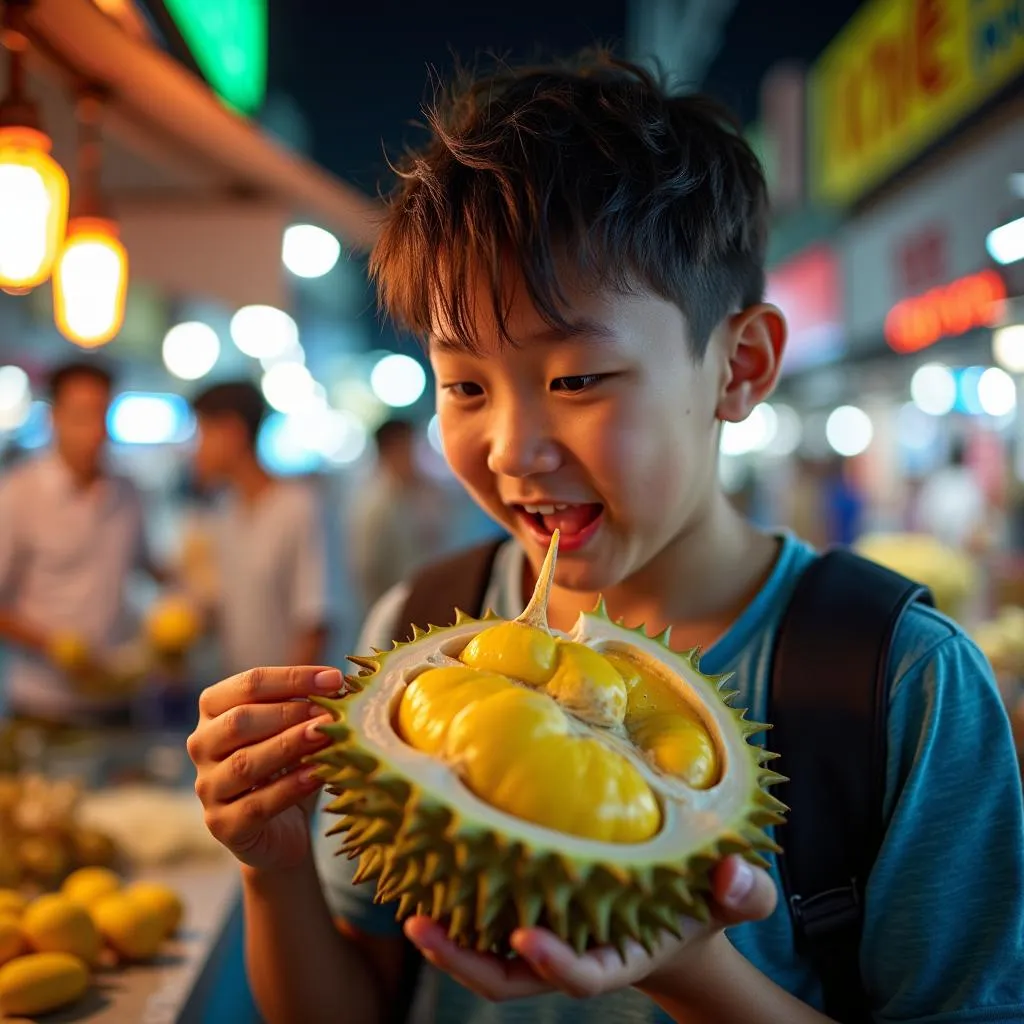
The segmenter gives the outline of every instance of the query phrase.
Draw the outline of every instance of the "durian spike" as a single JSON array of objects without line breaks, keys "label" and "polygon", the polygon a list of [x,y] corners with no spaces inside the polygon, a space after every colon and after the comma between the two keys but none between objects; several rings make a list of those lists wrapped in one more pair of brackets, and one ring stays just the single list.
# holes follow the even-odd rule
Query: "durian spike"
[{"label": "durian spike", "polygon": [[552,584],[554,580],[558,543],[560,534],[559,529],[554,529],[548,549],[540,570],[533,594],[525,610],[515,621],[540,629],[548,630],[547,612]]}]

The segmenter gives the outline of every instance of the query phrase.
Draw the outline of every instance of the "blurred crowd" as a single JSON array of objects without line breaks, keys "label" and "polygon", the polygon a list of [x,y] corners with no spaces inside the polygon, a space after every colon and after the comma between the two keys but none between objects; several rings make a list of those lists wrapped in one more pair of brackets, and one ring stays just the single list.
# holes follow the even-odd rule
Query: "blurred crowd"
[{"label": "blurred crowd", "polygon": [[418,566],[491,529],[438,468],[440,461],[412,422],[390,419],[376,431],[375,457],[360,478],[337,483],[322,477],[282,477],[269,471],[258,456],[257,439],[268,410],[260,389],[248,381],[220,381],[191,397],[195,430],[169,512],[158,511],[130,475],[113,463],[107,424],[118,381],[96,360],[58,365],[48,379],[53,440],[46,449],[9,460],[0,477],[0,705],[11,720],[45,725],[126,726],[148,713],[151,725],[194,718],[194,696],[213,679],[259,664],[340,664],[369,605]]}]

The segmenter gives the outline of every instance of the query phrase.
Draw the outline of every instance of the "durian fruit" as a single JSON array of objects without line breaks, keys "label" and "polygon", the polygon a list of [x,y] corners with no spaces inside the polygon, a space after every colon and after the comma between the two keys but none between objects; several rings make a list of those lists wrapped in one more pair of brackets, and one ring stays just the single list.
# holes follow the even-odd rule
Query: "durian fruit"
[{"label": "durian fruit", "polygon": [[105,867],[83,867],[75,870],[62,881],[61,892],[66,898],[84,908],[121,889],[121,879],[116,873]]},{"label": "durian fruit", "polygon": [[99,932],[108,945],[124,960],[143,962],[150,960],[156,956],[166,936],[166,917],[162,911],[144,900],[135,900],[127,891],[123,890],[106,896],[90,906],[89,912]]},{"label": "durian fruit", "polygon": [[201,631],[200,619],[193,602],[181,594],[168,594],[156,601],[147,614],[145,622],[145,634],[148,645],[158,657],[166,659],[180,659],[196,641]]},{"label": "durian fruit", "polygon": [[351,660],[362,668],[339,699],[312,698],[335,717],[322,729],[334,742],[312,757],[333,799],[327,809],[340,817],[328,834],[345,834],[339,853],[359,859],[356,882],[375,879],[377,903],[396,902],[396,919],[422,913],[446,924],[448,935],[462,946],[508,954],[508,938],[516,927],[543,925],[579,949],[612,944],[623,956],[629,938],[651,950],[663,930],[678,935],[683,915],[706,921],[710,870],[726,854],[739,853],[755,864],[767,864],[758,851],[779,850],[765,828],[782,822],[786,807],[766,790],[785,778],[764,766],[775,755],[748,742],[765,727],[730,706],[729,677],[701,674],[697,649],[678,654],[670,649],[668,631],[655,637],[609,620],[603,601],[567,634],[548,630],[546,612],[557,550],[556,531],[529,607],[512,622],[489,613],[476,620],[457,610],[454,626],[416,629],[413,641]]},{"label": "durian fruit", "polygon": [[163,920],[163,934],[165,938],[173,936],[179,930],[185,911],[184,902],[179,894],[169,886],[157,882],[147,881],[137,881],[128,886],[126,893],[132,900],[155,911]]},{"label": "durian fruit", "polygon": [[27,1015],[35,1017],[77,1002],[88,990],[90,982],[89,966],[72,954],[48,952],[19,956],[0,967],[0,1013],[7,1015]]}]

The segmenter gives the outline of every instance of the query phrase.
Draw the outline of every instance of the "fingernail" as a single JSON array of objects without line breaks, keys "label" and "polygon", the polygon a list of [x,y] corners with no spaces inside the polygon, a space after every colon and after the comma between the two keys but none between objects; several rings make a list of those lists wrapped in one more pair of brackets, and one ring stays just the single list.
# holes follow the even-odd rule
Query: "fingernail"
[{"label": "fingernail", "polygon": [[319,705],[311,702],[308,707],[308,718],[315,719],[323,718],[325,715],[324,709]]},{"label": "fingernail", "polygon": [[341,673],[336,669],[329,669],[318,672],[314,677],[314,686],[319,690],[325,692],[337,692],[342,688],[343,682]]},{"label": "fingernail", "polygon": [[313,742],[326,739],[327,738],[324,733],[319,728],[327,724],[331,721],[331,716],[322,716],[307,725],[305,732],[305,737],[308,741]]},{"label": "fingernail", "polygon": [[318,768],[312,768],[303,772],[300,777],[300,784],[304,787],[313,787],[321,782]]},{"label": "fingernail", "polygon": [[739,906],[751,892],[755,883],[755,877],[753,869],[750,864],[743,860],[738,860],[734,875],[724,895],[724,902],[732,906]]}]

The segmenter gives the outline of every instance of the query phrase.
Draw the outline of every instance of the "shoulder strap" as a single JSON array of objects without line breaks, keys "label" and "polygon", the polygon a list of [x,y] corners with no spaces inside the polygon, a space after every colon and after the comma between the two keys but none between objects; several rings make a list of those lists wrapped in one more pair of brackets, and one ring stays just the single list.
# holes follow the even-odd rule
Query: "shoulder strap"
[{"label": "shoulder strap", "polygon": [[401,642],[411,639],[413,624],[425,629],[429,624],[446,625],[453,623],[456,608],[472,615],[478,615],[485,611],[482,607],[497,552],[506,539],[500,538],[475,546],[424,567],[410,579],[409,592],[396,622],[394,639]]},{"label": "shoulder strap", "polygon": [[790,807],[786,823],[775,830],[784,852],[778,863],[799,951],[814,961],[824,987],[827,1015],[844,1024],[859,1024],[872,1020],[861,981],[859,961],[864,889],[884,835],[883,806],[886,771],[889,656],[894,629],[905,609],[914,601],[933,602],[926,588],[844,549],[838,547],[817,558],[800,578],[776,638],[770,692],[768,745],[780,755],[780,770],[791,780],[779,787],[778,797]]}]

